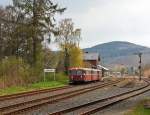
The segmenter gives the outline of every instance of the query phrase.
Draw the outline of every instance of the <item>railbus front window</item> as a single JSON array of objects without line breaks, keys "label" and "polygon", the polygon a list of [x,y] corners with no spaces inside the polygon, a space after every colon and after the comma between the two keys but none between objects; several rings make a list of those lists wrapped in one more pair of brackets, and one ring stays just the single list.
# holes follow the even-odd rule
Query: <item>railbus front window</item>
[{"label": "railbus front window", "polygon": [[77,73],[77,75],[82,75],[83,71],[82,73],[82,70],[78,70]]},{"label": "railbus front window", "polygon": [[77,73],[77,71],[75,70],[71,70],[71,75],[76,75]]}]

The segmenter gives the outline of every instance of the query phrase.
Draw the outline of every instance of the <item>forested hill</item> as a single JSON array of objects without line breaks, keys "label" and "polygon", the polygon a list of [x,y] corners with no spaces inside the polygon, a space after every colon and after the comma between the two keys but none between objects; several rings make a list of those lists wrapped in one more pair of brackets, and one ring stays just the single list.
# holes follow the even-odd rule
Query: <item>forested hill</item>
[{"label": "forested hill", "polygon": [[[114,42],[110,42],[102,44],[97,45],[90,48],[83,49],[85,50],[83,51],[90,52],[98,52],[101,56],[102,61],[106,64],[118,63],[119,64],[125,64],[129,65],[132,64],[131,58],[132,60],[134,55],[134,54],[138,52],[140,52],[144,53],[144,58],[147,58],[143,61],[145,61],[145,63],[149,61],[150,61],[150,59],[146,59],[150,56],[150,48],[143,46],[137,45],[132,43],[126,42],[116,41],[112,41]],[[129,62],[131,63],[128,63]]]}]

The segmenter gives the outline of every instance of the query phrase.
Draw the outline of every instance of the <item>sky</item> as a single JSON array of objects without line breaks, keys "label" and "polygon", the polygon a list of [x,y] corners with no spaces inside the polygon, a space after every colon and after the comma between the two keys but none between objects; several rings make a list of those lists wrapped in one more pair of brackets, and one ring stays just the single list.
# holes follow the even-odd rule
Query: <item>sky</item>
[{"label": "sky", "polygon": [[[82,30],[81,37],[82,35],[82,40],[80,44],[81,48],[91,47],[95,45],[112,41],[126,41],[150,47],[150,9],[149,4],[150,6],[150,0],[52,0],[56,2],[58,2],[60,6],[65,7],[67,7],[67,9],[62,15],[58,17],[58,21],[59,20],[66,18],[72,18],[75,28],[81,28]],[[0,5],[5,5],[9,4],[11,0],[0,0]],[[55,46],[51,44],[51,47],[55,49]]]}]

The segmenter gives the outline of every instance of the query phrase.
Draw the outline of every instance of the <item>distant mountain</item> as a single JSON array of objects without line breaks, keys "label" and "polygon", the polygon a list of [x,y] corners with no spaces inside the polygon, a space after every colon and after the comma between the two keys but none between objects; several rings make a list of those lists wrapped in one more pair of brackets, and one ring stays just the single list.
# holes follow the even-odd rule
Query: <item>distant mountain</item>
[{"label": "distant mountain", "polygon": [[90,48],[85,48],[84,51],[87,52],[98,52],[100,54],[102,62],[107,65],[112,64],[123,64],[129,66],[136,65],[138,60],[137,56],[135,56],[135,53],[142,52],[144,54],[143,57],[143,61],[144,65],[146,63],[150,63],[150,48],[143,46],[137,45],[132,43],[119,41],[112,41],[114,42],[110,42],[102,44],[97,45]]}]

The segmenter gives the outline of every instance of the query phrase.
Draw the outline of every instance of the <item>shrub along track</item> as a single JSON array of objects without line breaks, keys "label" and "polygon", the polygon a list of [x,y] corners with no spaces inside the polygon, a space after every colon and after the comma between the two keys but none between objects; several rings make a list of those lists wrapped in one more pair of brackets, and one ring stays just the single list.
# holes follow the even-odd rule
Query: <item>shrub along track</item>
[{"label": "shrub along track", "polygon": [[47,104],[52,104],[60,101],[63,100],[77,96],[91,91],[101,88],[111,85],[115,84],[123,80],[121,79],[122,80],[118,80],[105,83],[101,84],[95,83],[96,85],[84,88],[78,89],[79,90],[74,90],[69,92],[61,93],[63,94],[58,94],[42,98],[37,99],[33,99],[29,101],[19,103],[10,105],[3,107],[0,108],[0,113],[1,111],[2,115],[6,115],[15,114],[22,112],[27,111],[31,109],[35,109],[37,107]]},{"label": "shrub along track", "polygon": [[93,114],[101,110],[118,102],[122,101],[131,97],[133,97],[141,94],[146,92],[150,90],[150,84],[149,82],[144,80],[146,83],[146,85],[140,88],[125,92],[120,94],[116,94],[116,95],[101,99],[95,101],[89,102],[85,104],[74,107],[69,108],[58,111],[51,113],[48,114],[50,115],[60,115],[64,114],[71,115],[88,115]]}]

